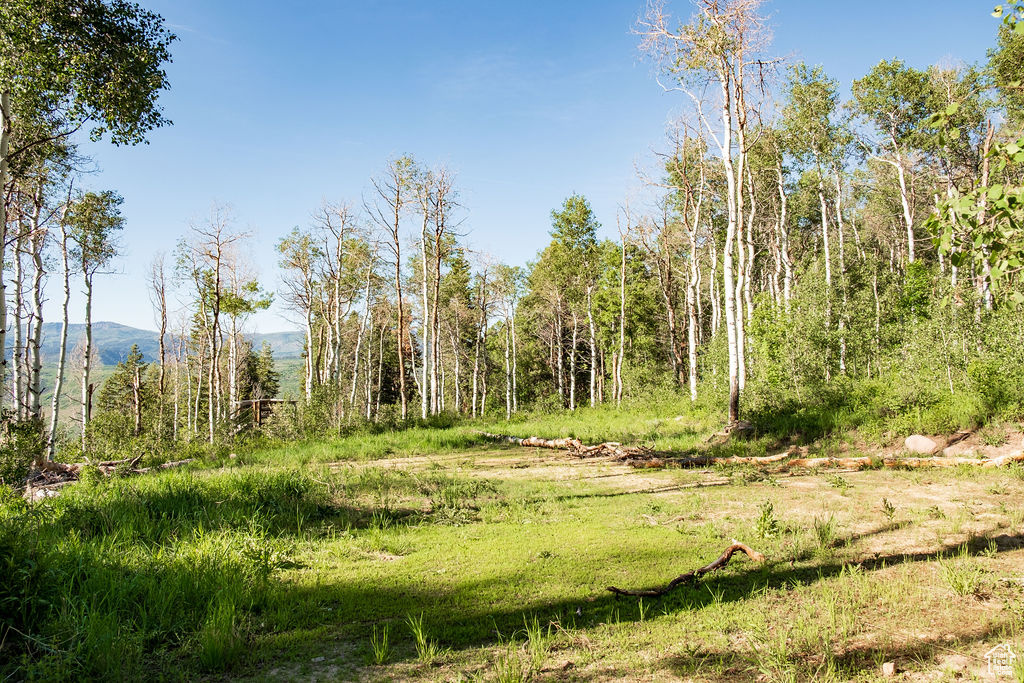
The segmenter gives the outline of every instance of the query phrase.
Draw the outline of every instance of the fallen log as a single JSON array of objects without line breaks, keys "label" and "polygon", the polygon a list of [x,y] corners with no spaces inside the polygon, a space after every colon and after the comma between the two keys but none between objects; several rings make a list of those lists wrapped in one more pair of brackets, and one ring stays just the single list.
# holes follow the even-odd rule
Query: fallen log
[{"label": "fallen log", "polygon": [[592,457],[609,456],[624,459],[632,457],[649,457],[654,453],[648,448],[636,446],[624,446],[618,442],[606,442],[592,445],[588,445],[575,438],[544,439],[539,437],[533,436],[522,438],[506,435],[478,432],[482,437],[496,441],[526,447],[543,448],[557,450],[565,450],[578,457]]},{"label": "fallen log", "polygon": [[38,470],[27,479],[24,495],[29,501],[57,495],[64,486],[77,482],[80,478],[82,468],[91,465],[95,466],[100,473],[108,477],[120,472],[124,476],[145,474],[157,470],[165,470],[183,466],[195,461],[195,458],[167,462],[154,466],[139,468],[135,466],[143,456],[139,455],[133,458],[120,461],[107,461],[94,464],[90,463],[59,463],[49,462],[41,464]]},{"label": "fallen log", "polygon": [[653,589],[627,590],[613,586],[607,586],[607,590],[617,595],[640,597],[660,597],[670,592],[679,586],[693,583],[704,575],[725,567],[736,552],[740,551],[756,562],[762,562],[766,559],[764,555],[733,539],[732,545],[727,548],[717,559],[709,564],[695,570],[688,572],[677,577],[661,588]]},{"label": "fallen log", "polygon": [[988,459],[937,456],[933,457],[900,457],[888,456],[826,457],[806,458],[794,457],[799,451],[793,448],[777,454],[765,456],[706,456],[676,457],[670,452],[661,452],[639,446],[625,446],[617,442],[607,442],[590,446],[574,438],[544,439],[533,436],[524,438],[480,432],[483,437],[520,446],[564,450],[579,457],[609,456],[638,468],[667,467],[695,468],[722,465],[776,465],[782,470],[794,468],[815,469],[824,467],[856,470],[875,467],[900,468],[952,467],[959,466],[1001,467],[1014,462],[1024,462],[1024,450]]}]

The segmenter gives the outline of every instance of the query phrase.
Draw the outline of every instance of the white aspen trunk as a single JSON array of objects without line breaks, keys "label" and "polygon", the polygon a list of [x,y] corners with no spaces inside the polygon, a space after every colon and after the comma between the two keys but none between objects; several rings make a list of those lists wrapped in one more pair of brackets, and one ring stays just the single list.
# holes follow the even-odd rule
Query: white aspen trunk
[{"label": "white aspen trunk", "polygon": [[431,323],[429,313],[428,262],[426,232],[429,215],[425,210],[424,213],[421,234],[422,266],[421,271],[422,308],[423,364],[423,374],[420,388],[421,396],[421,417],[426,420],[431,404],[430,388],[431,350]]},{"label": "white aspen trunk", "polygon": [[179,411],[180,399],[180,367],[181,363],[177,353],[175,357],[173,382],[174,380],[173,402],[173,406],[172,410],[173,414],[172,427],[172,441],[177,443],[180,417]]},{"label": "white aspen trunk", "polygon": [[[980,280],[979,292],[986,310],[991,311],[993,307],[993,297],[991,277],[991,267],[988,247],[983,245],[982,274]],[[994,127],[988,122],[986,139],[983,145],[983,154],[981,187],[988,187],[990,169],[990,160],[989,153],[994,133]],[[981,196],[981,209],[979,223],[984,224],[987,220],[987,193],[983,192]],[[980,310],[978,317],[980,321]]]},{"label": "white aspen trunk", "polygon": [[831,288],[832,281],[830,244],[828,227],[827,212],[827,205],[824,193],[823,185],[819,174],[819,179],[817,189],[817,193],[819,201],[821,214],[821,225],[825,265],[825,273],[826,287]]},{"label": "white aspen trunk", "polygon": [[697,329],[698,323],[695,299],[699,291],[697,247],[696,235],[697,227],[696,223],[687,231],[690,245],[690,267],[686,290],[688,362],[688,383],[690,392],[691,402],[697,401]]},{"label": "white aspen trunk", "polygon": [[[431,321],[433,350],[431,356],[431,409],[434,414],[445,410],[445,386],[444,369],[441,363],[441,326],[439,310],[441,277],[441,238],[444,230],[442,221],[441,227],[435,232],[434,251],[435,272],[434,277]],[[439,369],[441,373],[440,384],[438,386],[438,377]]]},{"label": "white aspen trunk", "polygon": [[578,315],[574,310],[572,314],[573,318],[572,340],[569,352],[570,354],[570,369],[569,410],[574,411],[576,407],[577,368],[578,320]]},{"label": "white aspen trunk", "polygon": [[382,388],[384,349],[384,338],[386,330],[386,325],[382,324],[381,328],[379,350],[376,387],[376,392],[373,417],[376,421],[380,413],[380,408]]},{"label": "white aspen trunk", "polygon": [[474,363],[472,377],[472,405],[471,414],[474,419],[477,415],[478,385],[478,381],[480,358],[480,348],[481,332],[478,328],[476,335],[474,353]]},{"label": "white aspen trunk", "polygon": [[33,232],[30,240],[33,263],[32,303],[32,328],[28,337],[30,367],[28,387],[29,391],[29,418],[36,421],[42,421],[42,376],[41,344],[43,320],[43,281],[45,273],[43,258],[46,232],[40,225],[40,216],[43,202],[42,191],[42,182],[37,192],[33,218]]},{"label": "white aspen trunk", "polygon": [[788,198],[785,188],[785,181],[782,168],[781,161],[777,161],[776,166],[778,189],[780,200],[779,233],[779,247],[783,270],[783,284],[782,295],[786,312],[789,314],[793,280],[793,272],[789,246],[788,215]]},{"label": "white aspen trunk", "polygon": [[456,412],[462,413],[462,406],[460,364],[461,355],[459,351],[457,340],[457,336],[453,333],[452,338],[452,343],[454,359],[454,399]]},{"label": "white aspen trunk", "polygon": [[747,326],[752,322],[753,306],[752,293],[752,285],[755,255],[753,236],[753,230],[757,213],[755,189],[752,172],[747,165],[747,191],[750,204],[746,222],[746,246],[747,252],[744,263],[744,285],[743,292],[746,321]]},{"label": "white aspen trunk", "polygon": [[141,376],[139,367],[134,368],[132,388],[133,392],[134,435],[138,437],[141,433],[142,423],[141,388]]},{"label": "white aspen trunk", "polygon": [[508,316],[505,317],[505,355],[504,353],[505,366],[506,421],[511,418],[512,408],[511,359],[510,358],[511,336],[509,325],[510,325]]},{"label": "white aspen trunk", "polygon": [[63,282],[62,319],[60,340],[53,394],[51,400],[51,410],[47,444],[47,461],[54,461],[56,447],[56,434],[59,416],[60,400],[63,389],[67,349],[69,306],[71,294],[70,283],[70,268],[68,250],[68,240],[67,227],[62,216],[61,225],[61,251]]},{"label": "white aspen trunk", "polygon": [[909,193],[906,182],[905,170],[900,156],[897,152],[895,163],[900,189],[900,196],[907,237],[907,241],[908,249],[907,254],[909,263],[915,263],[915,242],[913,222],[913,214],[909,200]]},{"label": "white aspen trunk", "polygon": [[552,339],[552,347],[556,354],[558,392],[564,406],[566,394],[565,386],[564,367],[563,328],[561,314],[561,300],[559,296],[557,301],[556,316],[556,322]]},{"label": "white aspen trunk", "polygon": [[840,313],[838,326],[840,351],[839,362],[839,370],[841,374],[846,375],[846,364],[847,346],[845,330],[846,326],[846,318],[848,314],[848,290],[846,279],[844,227],[842,213],[842,187],[841,172],[837,169],[835,176],[836,195],[835,200],[836,224],[838,240],[838,258],[842,289],[842,309]]},{"label": "white aspen trunk", "polygon": [[718,267],[719,263],[718,254],[718,250],[714,235],[711,235],[710,242],[710,251],[711,271],[708,286],[708,292],[711,305],[711,335],[713,339],[717,335],[721,324],[721,305],[718,288]]},{"label": "white aspen trunk", "polygon": [[[370,320],[371,310],[371,286],[373,267],[373,259],[371,258],[367,270],[367,278],[364,293],[364,302],[365,308],[358,331],[354,355],[353,370],[349,400],[350,412],[354,410],[354,404],[357,388],[360,357],[363,339],[367,325]],[[368,364],[370,361],[372,349],[368,349]]]},{"label": "white aspen trunk", "polygon": [[616,406],[621,406],[623,395],[623,385],[622,370],[625,342],[625,312],[626,254],[626,240],[624,234],[622,238],[620,265],[620,280],[619,343],[618,355],[614,358],[615,372],[615,386],[613,390]]},{"label": "white aspen trunk", "polygon": [[596,403],[597,356],[596,337],[596,332],[593,314],[592,301],[592,296],[593,284],[587,290],[587,308],[589,329],[590,337],[589,341],[590,349],[590,406],[594,407]]},{"label": "white aspen trunk", "polygon": [[82,372],[82,420],[81,445],[83,454],[88,453],[87,432],[91,416],[91,388],[90,384],[92,343],[91,315],[92,295],[92,274],[85,273],[86,296],[85,305],[85,342]]},{"label": "white aspen trunk", "polygon": [[[410,357],[410,361],[413,379],[414,379],[418,391],[422,397],[424,394],[424,388],[421,383],[420,377],[418,374],[416,360],[416,351],[415,342],[412,331],[412,327],[410,324],[409,329]],[[424,370],[427,368],[424,364]]]},{"label": "white aspen trunk", "polygon": [[304,395],[307,406],[311,404],[312,396],[312,389],[314,381],[314,351],[313,328],[312,312],[311,308],[307,307],[305,313],[305,333],[306,341],[305,368]]},{"label": "white aspen trunk", "polygon": [[699,254],[699,251],[694,251],[694,266],[696,274],[694,289],[694,298],[696,306],[697,323],[696,326],[696,337],[698,346],[704,343],[703,327],[702,322],[704,318],[703,305],[701,294],[701,288],[703,276]]},{"label": "white aspen trunk", "polygon": [[[8,157],[11,132],[11,111],[10,91],[5,87],[0,93],[0,195],[2,195],[7,183],[9,161]],[[3,274],[4,268],[0,265],[0,409],[2,409],[8,368],[7,364],[6,339],[8,324],[6,284]],[[5,251],[7,240],[7,211],[5,199],[0,196],[0,264],[5,262]]]},{"label": "white aspen trunk", "polygon": [[732,107],[729,75],[720,74],[723,101],[721,111],[723,126],[722,139],[720,147],[727,184],[727,225],[726,238],[723,253],[723,280],[725,299],[724,304],[729,360],[729,385],[728,418],[730,425],[739,421],[740,370],[738,345],[740,341],[737,321],[739,317],[736,303],[737,284],[734,271],[733,253],[737,235],[738,216],[737,211],[737,189],[736,175],[732,159]]},{"label": "white aspen trunk", "polygon": [[[515,301],[512,305],[511,322],[512,363],[512,408],[513,412],[518,412],[517,387],[517,344],[515,320]],[[458,367],[456,359],[456,368]],[[456,378],[458,377],[456,371]]]},{"label": "white aspen trunk", "polygon": [[228,380],[229,384],[229,415],[233,417],[237,408],[238,395],[237,386],[237,367],[238,363],[237,344],[238,333],[237,328],[237,317],[232,314],[231,319],[229,339],[229,349],[228,368],[229,376]]},{"label": "white aspen trunk", "polygon": [[12,356],[13,366],[13,399],[16,417],[20,421],[25,419],[27,412],[24,354],[24,333],[26,325],[24,318],[24,276],[23,261],[24,243],[26,231],[23,222],[21,209],[19,209],[17,235],[14,246],[13,260],[14,270],[14,330],[15,336]]}]

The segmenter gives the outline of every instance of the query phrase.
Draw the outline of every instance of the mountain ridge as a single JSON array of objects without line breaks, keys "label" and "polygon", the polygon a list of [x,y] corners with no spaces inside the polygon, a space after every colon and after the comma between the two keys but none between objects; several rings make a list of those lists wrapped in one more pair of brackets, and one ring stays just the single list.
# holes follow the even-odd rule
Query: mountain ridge
[{"label": "mountain ridge", "polygon": [[[159,358],[159,332],[137,328],[111,321],[97,321],[92,324],[93,343],[102,365],[115,365],[127,356],[133,344],[137,345],[146,360],[151,362]],[[242,335],[253,342],[254,347],[259,348],[265,340],[269,343],[277,360],[300,357],[303,349],[304,337],[300,331],[283,331],[268,333],[252,333]],[[59,353],[61,322],[43,323],[41,346],[43,364],[55,363]],[[84,339],[85,323],[71,323],[68,327],[68,351],[69,355]],[[14,335],[8,335],[8,354],[12,347]],[[173,335],[167,334],[168,353]]]}]

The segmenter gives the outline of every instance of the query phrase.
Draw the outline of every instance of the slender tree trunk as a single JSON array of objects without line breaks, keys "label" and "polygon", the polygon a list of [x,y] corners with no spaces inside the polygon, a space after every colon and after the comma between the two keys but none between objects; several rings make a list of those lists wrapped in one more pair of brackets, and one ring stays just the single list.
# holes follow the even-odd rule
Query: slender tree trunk
[{"label": "slender tree trunk", "polygon": [[831,259],[830,244],[827,214],[827,205],[824,193],[824,186],[819,172],[819,179],[817,189],[817,195],[819,200],[821,215],[821,226],[825,264],[825,275],[826,287],[830,289],[832,284]]},{"label": "slender tree trunk", "polygon": [[895,162],[899,184],[901,204],[907,234],[908,262],[915,263],[915,241],[913,221],[913,213],[910,204],[909,197],[909,193],[906,181],[906,175],[901,156],[897,152]]},{"label": "slender tree trunk", "polygon": [[[11,118],[12,112],[9,85],[5,85],[0,93],[0,264],[5,262],[5,249],[7,241],[7,206],[3,194],[8,180],[9,150],[9,145],[11,134]],[[6,284],[4,277],[4,268],[0,265],[0,408],[2,410],[8,369],[6,347],[6,337],[8,325]]]},{"label": "slender tree trunk", "polygon": [[87,434],[91,416],[91,409],[92,387],[90,383],[91,374],[92,338],[91,317],[92,297],[93,291],[91,274],[85,273],[85,341],[82,372],[82,420],[81,445],[83,454],[88,453],[88,445]]},{"label": "slender tree trunk", "polygon": [[33,265],[31,330],[28,335],[29,357],[29,419],[41,423],[42,417],[42,368],[41,349],[43,318],[43,284],[45,273],[43,257],[46,233],[40,224],[43,205],[43,184],[41,180],[35,196],[30,243]]},{"label": "slender tree trunk", "polygon": [[505,317],[505,346],[504,350],[505,370],[506,420],[510,420],[512,411],[512,392],[510,348],[511,350],[511,339],[510,324],[508,316]]},{"label": "slender tree trunk", "polygon": [[625,316],[626,298],[625,294],[626,274],[626,238],[623,234],[621,248],[619,290],[620,297],[619,324],[619,346],[617,355],[614,359],[615,371],[615,385],[614,390],[616,406],[620,406],[623,398],[623,384],[622,371],[625,343]]},{"label": "slender tree trunk", "polygon": [[53,393],[51,400],[51,410],[49,430],[47,444],[47,460],[54,461],[56,446],[56,434],[59,416],[60,400],[63,390],[67,349],[69,306],[71,294],[67,226],[62,217],[61,224],[61,253],[63,281],[62,316],[61,333]]},{"label": "slender tree trunk", "polygon": [[793,272],[789,244],[788,211],[788,198],[785,187],[785,181],[781,161],[776,161],[776,169],[778,190],[780,199],[779,230],[779,247],[783,270],[783,288],[782,295],[787,314],[790,310],[793,279]]},{"label": "slender tree trunk", "polygon": [[27,406],[25,386],[24,343],[25,322],[23,257],[26,232],[21,209],[19,207],[17,227],[18,232],[14,245],[13,261],[14,269],[14,345],[12,357],[13,365],[13,400],[15,407],[15,415],[19,421],[24,420],[27,414]]},{"label": "slender tree trunk", "polygon": [[569,353],[570,375],[569,380],[570,384],[569,391],[569,410],[574,411],[576,407],[577,367],[577,359],[578,329],[578,314],[574,311],[572,312],[573,324],[571,342]]},{"label": "slender tree trunk", "polygon": [[431,401],[430,375],[431,365],[431,336],[430,305],[428,291],[428,258],[426,234],[429,215],[425,210],[424,213],[421,234],[422,265],[421,272],[422,306],[423,316],[422,325],[423,347],[423,372],[421,390],[421,419],[426,419],[428,412],[432,408]]},{"label": "slender tree trunk", "polygon": [[590,384],[589,388],[590,396],[590,406],[594,407],[596,403],[597,358],[596,332],[593,312],[592,297],[593,284],[587,290],[587,308],[589,329],[590,363]]},{"label": "slender tree trunk", "polygon": [[734,246],[736,241],[738,223],[736,174],[732,158],[732,104],[730,88],[730,79],[726,76],[721,79],[723,101],[721,110],[723,127],[720,149],[725,172],[727,187],[727,225],[726,238],[723,253],[723,274],[725,298],[724,304],[729,358],[729,382],[728,419],[730,424],[735,424],[739,419],[740,375],[739,353],[740,333],[737,323],[739,317],[736,303],[737,284],[734,269]]},{"label": "slender tree trunk", "polygon": [[[511,321],[512,365],[512,412],[518,412],[517,369],[517,345],[515,315],[515,303],[514,301],[512,306]],[[456,368],[458,367],[456,358]],[[458,375],[456,370],[456,380]]]}]

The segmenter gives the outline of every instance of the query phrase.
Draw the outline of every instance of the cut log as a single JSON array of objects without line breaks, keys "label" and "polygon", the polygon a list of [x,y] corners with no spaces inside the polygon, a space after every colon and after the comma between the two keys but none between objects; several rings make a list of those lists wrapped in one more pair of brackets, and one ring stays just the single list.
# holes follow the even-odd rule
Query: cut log
[{"label": "cut log", "polygon": [[660,597],[670,592],[679,586],[693,583],[704,575],[722,568],[726,566],[737,551],[743,552],[752,560],[762,563],[765,559],[764,555],[733,539],[732,545],[727,548],[716,560],[705,566],[678,576],[663,587],[654,589],[648,589],[632,590],[609,586],[607,590],[617,595],[640,597]]},{"label": "cut log", "polygon": [[564,450],[579,457],[611,457],[638,468],[665,467],[692,468],[742,464],[759,466],[776,465],[780,470],[797,469],[837,468],[855,470],[874,467],[901,468],[953,467],[960,466],[1001,467],[1016,462],[1024,462],[1024,450],[993,458],[985,459],[958,457],[898,457],[888,456],[828,457],[806,458],[792,457],[798,453],[793,448],[781,453],[765,456],[704,456],[678,457],[670,452],[656,451],[642,446],[625,446],[617,442],[607,442],[590,446],[575,438],[563,438],[550,440],[537,437],[523,438],[480,432],[482,436],[489,439],[521,446]]}]

